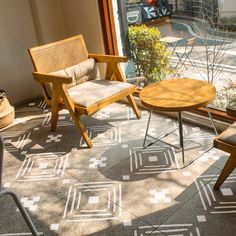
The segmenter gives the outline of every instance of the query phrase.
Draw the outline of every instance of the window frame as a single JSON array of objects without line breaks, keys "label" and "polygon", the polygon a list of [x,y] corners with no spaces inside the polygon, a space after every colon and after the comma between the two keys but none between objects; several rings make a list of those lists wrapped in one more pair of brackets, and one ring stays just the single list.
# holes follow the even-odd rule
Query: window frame
[{"label": "window frame", "polygon": [[107,54],[112,55],[118,55],[118,51],[117,38],[115,26],[114,15],[113,9],[112,0],[98,0],[102,28],[104,41],[105,51]]}]

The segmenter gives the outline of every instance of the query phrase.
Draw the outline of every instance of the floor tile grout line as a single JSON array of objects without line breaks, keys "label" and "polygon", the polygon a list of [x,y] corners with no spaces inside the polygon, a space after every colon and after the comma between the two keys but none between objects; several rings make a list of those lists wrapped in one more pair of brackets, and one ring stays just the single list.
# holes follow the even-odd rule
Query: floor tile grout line
[{"label": "floor tile grout line", "polygon": [[[207,164],[210,166],[212,166],[220,170],[221,171],[223,167],[220,167],[216,165],[215,166],[215,162],[219,161],[222,157],[226,157],[226,155],[222,155],[219,159],[214,162],[214,163],[210,164],[207,163],[198,159],[197,161],[202,163]],[[228,159],[229,154],[227,157]],[[227,161],[226,159],[225,163]]]},{"label": "floor tile grout line", "polygon": [[[137,219],[142,222],[148,225],[153,227],[152,225],[145,221],[141,218],[136,216],[122,207],[115,203],[111,200],[110,201],[114,204],[119,208],[120,208],[124,211],[128,213],[128,214],[132,216],[136,219]],[[82,183],[81,182],[81,186],[86,187],[86,188],[91,190],[95,193],[99,194],[100,197],[101,197],[105,199],[110,200],[107,197],[100,195],[99,192],[96,191],[91,188],[89,188],[86,184]],[[69,193],[68,195],[68,191],[67,193],[62,195],[60,198],[55,201],[51,201],[47,203],[55,203],[59,202],[63,199],[67,197],[68,197]],[[76,180],[78,180],[74,178],[74,177],[69,174],[67,174],[71,177]],[[123,219],[119,216],[118,217],[119,219]]]},{"label": "floor tile grout line", "polygon": [[216,175],[215,173],[214,175],[209,181],[205,182],[204,186],[201,186],[199,190],[194,194],[183,204],[174,212],[168,216],[168,218],[159,225],[156,229],[158,229],[160,232],[161,230],[159,229],[160,227],[162,225],[167,221],[180,210],[190,201],[199,194],[200,191],[204,188],[205,188],[205,186],[215,178],[219,173],[218,171]]},{"label": "floor tile grout line", "polygon": [[140,148],[136,150],[122,160],[118,163],[107,169],[104,173],[108,173],[106,172],[110,171],[118,165],[126,161],[128,160],[126,159],[128,159],[132,156],[139,151],[143,149],[143,147],[140,147]]},{"label": "floor tile grout line", "polygon": [[[215,176],[211,178],[212,179],[208,181],[205,185],[201,187],[199,191],[198,191],[189,199],[172,214],[171,215],[170,217],[178,211],[189,201],[206,185],[214,178],[215,178],[216,175],[218,175],[219,171]],[[122,207],[120,207],[120,206],[116,204],[117,206],[118,207],[127,212],[131,215],[132,215],[136,218],[137,218],[143,222],[151,226],[154,226],[152,225],[151,225],[147,222],[145,221],[141,218],[128,211]],[[61,200],[66,196],[68,196],[68,193],[64,194],[60,197],[60,198],[55,201],[52,202],[57,202]],[[72,179],[77,180],[77,178],[76,178],[72,175],[65,171],[66,174],[72,178]],[[82,183],[80,184],[83,185],[83,186],[88,188],[89,189],[93,190],[93,192],[95,192],[99,194],[99,192],[95,191],[87,186],[86,184]],[[127,157],[126,159],[118,163],[117,165],[121,163],[127,159],[128,158],[130,157]],[[49,161],[47,161],[50,166],[52,166],[52,163]],[[102,196],[106,199],[108,199],[104,196]],[[166,219],[162,224],[167,220],[169,219]],[[157,229],[159,227],[158,225]],[[207,164],[206,162],[205,164]]]},{"label": "floor tile grout line", "polygon": [[[137,216],[128,211],[122,207],[115,203],[111,200],[110,201],[118,207],[120,208],[129,214],[133,216],[138,219],[144,223],[150,225],[148,226],[152,226],[152,225],[146,222],[141,218],[140,218]],[[123,162],[129,158],[131,156],[129,156],[124,160],[123,160],[111,168],[108,169],[105,173],[109,170],[110,170],[117,165]],[[88,185],[84,184],[82,185],[86,187],[89,189],[93,190],[93,192],[97,192],[95,193],[99,194],[99,192],[95,191],[87,186]],[[73,175],[66,173],[74,179],[77,179],[73,177]],[[107,197],[103,196],[102,197],[104,198],[108,200],[109,200]],[[113,181],[116,182],[118,181]]]},{"label": "floor tile grout line", "polygon": [[[127,158],[118,163],[107,170],[106,170],[105,174],[108,170],[109,171],[116,166],[123,162],[127,160],[130,156],[127,157]],[[65,171],[66,174],[76,180],[78,179],[73,175],[72,175],[69,173]],[[49,161],[47,161],[50,166],[53,164],[48,160]],[[83,185],[87,187],[87,185],[84,185],[83,183]],[[68,194],[63,195],[65,196]],[[140,150],[143,148],[139,149]],[[94,192],[96,192],[95,190]],[[137,217],[136,215],[135,217]]]},{"label": "floor tile grout line", "polygon": [[[126,212],[133,216],[137,219],[146,224],[153,227],[153,231],[156,230],[157,230],[163,234],[166,235],[166,234],[159,229],[160,228],[158,227],[163,224],[178,211],[188,202],[199,193],[197,192],[181,206],[172,214],[161,224],[157,227],[155,229],[152,224],[150,224],[142,219],[143,218],[138,217],[135,215],[134,215],[125,209],[116,204],[117,206],[118,207],[125,211]],[[55,203],[59,201],[65,197],[69,195],[67,194],[66,194],[61,197],[62,198],[55,200],[57,201],[53,201],[53,203]],[[212,179],[208,181],[205,185],[201,187],[199,191],[207,185],[215,176],[211,178]],[[88,186],[81,183],[81,185],[82,185],[88,188],[89,190],[90,188]],[[76,179],[73,176],[71,177],[74,179]],[[107,199],[106,197],[102,196],[102,197]],[[93,191],[97,193],[99,192]],[[121,219],[120,216],[119,218]]]},{"label": "floor tile grout line", "polygon": [[[128,156],[125,159],[118,163],[113,166],[104,172],[107,173],[105,172],[109,171],[116,166],[125,161],[132,155],[134,155],[132,154]],[[49,147],[44,150],[44,152],[36,153],[32,153],[24,155],[25,156],[24,159],[24,161],[27,155],[41,154],[47,152],[48,149],[52,148],[52,146]],[[77,180],[77,178],[73,175],[67,172],[67,171],[66,169],[64,173],[71,177],[72,179]],[[67,193],[65,194],[63,194],[59,200],[58,198],[55,202],[60,200],[64,198],[64,197],[68,195]],[[46,160],[47,163],[51,166],[52,166],[52,162],[50,160]],[[69,153],[65,153],[65,155],[71,154]],[[87,187],[87,185],[84,185],[83,183],[83,185]],[[53,146],[56,145],[55,143]],[[139,150],[134,151],[136,152]],[[8,153],[10,153],[9,151]]]},{"label": "floor tile grout line", "polygon": [[[172,214],[161,224],[156,228],[156,229],[159,228],[160,225],[162,225],[165,221],[169,219],[169,217],[170,217],[178,211],[189,201],[203,188],[214,178],[215,178],[216,175],[218,175],[219,171],[218,173],[211,178],[212,179],[208,181],[205,185],[201,187],[199,191],[198,191],[192,196],[182,205]],[[126,209],[118,205],[112,201],[110,201],[118,207],[127,212],[131,215],[143,222],[148,225],[153,227],[153,225],[148,222],[143,220],[143,219],[138,216],[135,215]],[[104,195],[103,197],[106,199],[107,199]],[[86,184],[85,186],[89,188]],[[97,193],[99,192],[93,191]],[[160,231],[159,229],[157,230]]]}]

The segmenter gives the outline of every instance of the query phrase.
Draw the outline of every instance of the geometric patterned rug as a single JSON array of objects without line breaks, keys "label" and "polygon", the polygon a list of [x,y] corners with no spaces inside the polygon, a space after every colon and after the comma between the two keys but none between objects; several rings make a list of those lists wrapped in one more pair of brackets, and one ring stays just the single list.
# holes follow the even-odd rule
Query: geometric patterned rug
[{"label": "geometric patterned rug", "polygon": [[[50,109],[46,106],[44,101],[35,101],[20,107],[16,108],[16,118],[14,124],[1,132],[4,138],[5,145],[3,179],[4,188],[10,188],[17,193],[35,225],[40,235],[131,235],[135,236],[154,235],[188,235],[192,236],[235,235],[236,227],[236,175],[234,171],[218,191],[214,190],[213,186],[227,158],[228,154],[213,148],[204,153],[212,144],[214,133],[197,126],[185,123],[183,128],[184,132],[185,158],[187,162],[199,155],[204,154],[187,167],[182,168],[182,156],[180,151],[161,141],[144,148],[143,143],[149,112],[142,109],[142,118],[138,121],[132,111],[126,104],[115,103],[103,109],[91,117],[83,116],[82,120],[93,143],[93,148],[88,149],[71,119],[67,111],[61,111],[56,132],[50,132]],[[0,198],[0,236],[31,235],[19,212],[10,197],[5,196]],[[149,134],[156,137],[176,129],[178,121],[154,113],[150,125]],[[164,141],[178,146],[178,132],[176,131],[165,137]]]}]

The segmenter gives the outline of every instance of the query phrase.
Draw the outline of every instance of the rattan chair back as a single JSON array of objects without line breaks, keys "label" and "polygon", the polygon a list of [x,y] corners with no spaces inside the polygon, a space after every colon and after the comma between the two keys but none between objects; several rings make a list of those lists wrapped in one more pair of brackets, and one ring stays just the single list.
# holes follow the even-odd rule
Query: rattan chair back
[{"label": "rattan chair back", "polygon": [[41,46],[29,49],[30,54],[36,71],[43,73],[48,73],[60,70],[77,64],[84,60],[88,59],[88,52],[82,35],[78,35],[67,39],[56,42]]}]

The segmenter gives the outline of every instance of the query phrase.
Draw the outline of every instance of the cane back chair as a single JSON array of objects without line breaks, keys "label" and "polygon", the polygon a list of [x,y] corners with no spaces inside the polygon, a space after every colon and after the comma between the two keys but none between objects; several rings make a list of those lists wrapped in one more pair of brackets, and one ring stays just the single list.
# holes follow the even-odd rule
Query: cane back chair
[{"label": "cane back chair", "polygon": [[187,61],[194,67],[194,65],[190,59],[189,57],[193,50],[196,38],[195,37],[188,39],[187,38],[185,48],[176,49],[175,52],[178,58],[178,62],[176,66],[174,67],[180,69],[183,65],[187,70],[187,66],[185,65]]},{"label": "cane back chair", "polygon": [[[118,63],[126,62],[127,58],[119,56],[94,54],[89,54],[82,35],[78,35],[66,39],[29,49],[29,53],[35,69],[33,73],[34,79],[40,83],[46,103],[51,106],[51,130],[55,131],[57,126],[58,112],[62,109],[68,109],[76,125],[79,129],[84,140],[89,147],[92,147],[92,143],[80,118],[81,115],[91,115],[104,107],[125,97],[133,109],[137,117],[140,118],[140,114],[132,95],[136,88],[134,85],[127,83]],[[96,63],[107,63],[105,78],[102,80]]]},{"label": "cane back chair", "polygon": [[[215,147],[226,152],[230,153],[230,155],[225,165],[214,186],[214,189],[219,189],[220,187],[227,178],[229,176],[236,166],[236,122],[235,122],[231,125],[224,131],[218,136],[214,139],[214,147]],[[236,108],[230,107],[227,108],[227,113],[228,115],[234,117],[236,120]]]}]

